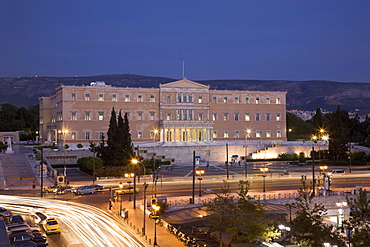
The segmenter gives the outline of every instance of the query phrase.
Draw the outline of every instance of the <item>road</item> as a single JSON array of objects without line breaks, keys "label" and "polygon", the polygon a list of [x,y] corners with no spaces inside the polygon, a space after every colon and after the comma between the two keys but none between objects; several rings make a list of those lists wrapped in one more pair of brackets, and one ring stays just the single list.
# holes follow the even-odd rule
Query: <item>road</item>
[{"label": "road", "polygon": [[31,198],[14,196],[0,195],[0,203],[15,212],[32,215],[36,212],[41,212],[50,217],[55,217],[61,225],[62,230],[62,234],[49,235],[48,242],[50,247],[54,247],[67,246],[73,244],[82,244],[87,247],[97,247],[110,246],[114,247],[131,246],[136,247],[148,245],[137,236],[119,217],[106,212],[98,208],[84,204],[72,202],[58,201],[47,199]]}]

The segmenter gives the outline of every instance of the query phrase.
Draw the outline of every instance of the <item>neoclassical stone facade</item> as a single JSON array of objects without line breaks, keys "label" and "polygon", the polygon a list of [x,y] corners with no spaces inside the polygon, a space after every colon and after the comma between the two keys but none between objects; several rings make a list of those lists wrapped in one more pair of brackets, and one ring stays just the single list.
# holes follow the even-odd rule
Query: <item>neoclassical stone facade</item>
[{"label": "neoclassical stone facade", "polygon": [[102,82],[94,82],[87,86],[59,86],[52,97],[40,97],[40,141],[49,144],[55,143],[61,147],[66,143],[72,148],[77,148],[77,144],[83,144],[86,148],[89,141],[100,142],[102,135],[106,136],[112,108],[128,115],[133,143],[163,143],[167,146],[172,143],[177,145],[182,142],[204,144],[220,141],[237,142],[252,142],[262,144],[281,143],[286,141],[286,92],[223,90],[213,90],[208,86],[184,79],[165,84],[160,84],[158,88],[142,88],[114,87]]}]

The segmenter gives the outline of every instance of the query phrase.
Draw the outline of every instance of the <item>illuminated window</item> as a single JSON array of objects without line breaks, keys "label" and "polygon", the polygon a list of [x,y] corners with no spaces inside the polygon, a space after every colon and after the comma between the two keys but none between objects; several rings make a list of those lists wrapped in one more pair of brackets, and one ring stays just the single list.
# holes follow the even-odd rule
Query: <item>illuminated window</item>
[{"label": "illuminated window", "polygon": [[112,94],[112,101],[117,102],[117,94]]},{"label": "illuminated window", "polygon": [[72,140],[76,140],[77,137],[76,132],[71,132],[71,138]]},{"label": "illuminated window", "polygon": [[104,101],[104,94],[100,93],[98,95],[98,101]]},{"label": "illuminated window", "polygon": [[223,103],[227,103],[228,101],[228,99],[226,95],[223,99]]},{"label": "illuminated window", "polygon": [[223,116],[223,121],[227,121],[228,119],[228,113],[224,113]]},{"label": "illuminated window", "polygon": [[239,113],[234,113],[234,121],[239,121]]},{"label": "illuminated window", "polygon": [[281,121],[281,115],[282,114],[278,113],[276,115],[276,121]]},{"label": "illuminated window", "polygon": [[258,97],[256,97],[255,102],[255,104],[259,104],[260,102],[260,98]]},{"label": "illuminated window", "polygon": [[125,100],[123,101],[127,102],[130,102],[130,95],[128,94],[125,95]]},{"label": "illuminated window", "polygon": [[104,119],[104,112],[98,112],[98,119],[99,121],[103,121]]},{"label": "illuminated window", "polygon": [[281,137],[281,132],[282,131],[278,130],[276,132],[276,137]]},{"label": "illuminated window", "polygon": [[89,93],[85,93],[85,101],[89,101],[90,99],[90,94]]},{"label": "illuminated window", "polygon": [[266,99],[266,104],[270,104],[270,98],[268,96]]},{"label": "illuminated window", "polygon": [[215,121],[217,120],[217,113],[212,113],[212,120]]},{"label": "illuminated window", "polygon": [[235,103],[238,104],[240,103],[239,99],[240,98],[236,96],[234,99]]},{"label": "illuminated window", "polygon": [[171,120],[171,114],[172,113],[168,112],[166,114],[166,120],[169,120],[167,121]]},{"label": "illuminated window", "polygon": [[154,95],[150,95],[150,102],[155,102],[155,96]]},{"label": "illuminated window", "polygon": [[239,138],[239,131],[237,130],[235,130],[234,135],[235,138]]},{"label": "illuminated window", "polygon": [[77,112],[71,112],[71,119],[72,121],[76,121],[77,119]]},{"label": "illuminated window", "polygon": [[198,121],[202,121],[203,119],[203,113],[198,113]]},{"label": "illuminated window", "polygon": [[198,98],[198,103],[203,103],[203,98],[204,97],[200,96]]},{"label": "illuminated window", "polygon": [[255,116],[256,121],[260,121],[260,113],[256,113]]},{"label": "illuminated window", "polygon": [[143,102],[143,96],[141,95],[137,95],[137,102]]},{"label": "illuminated window", "polygon": [[213,138],[217,138],[218,133],[219,132],[214,130],[213,133]]},{"label": "illuminated window", "polygon": [[76,93],[71,93],[71,99],[72,101],[76,101]]},{"label": "illuminated window", "polygon": [[90,132],[85,132],[85,138],[86,140],[90,140]]},{"label": "illuminated window", "polygon": [[250,113],[245,113],[245,121],[250,121]]},{"label": "illuminated window", "polygon": [[271,113],[266,113],[266,121],[271,121]]},{"label": "illuminated window", "polygon": [[280,98],[276,98],[276,104],[280,104],[281,102],[280,103]]},{"label": "illuminated window", "polygon": [[138,112],[137,115],[137,120],[142,121],[143,119],[143,113],[142,112]]},{"label": "illuminated window", "polygon": [[257,138],[261,137],[261,131],[259,130],[256,131],[256,136]]},{"label": "illuminated window", "polygon": [[156,120],[155,119],[155,113],[154,112],[150,112],[150,121]]},{"label": "illuminated window", "polygon": [[91,112],[87,111],[89,112],[85,112],[85,118],[84,119],[88,121],[92,120],[91,119]]},{"label": "illuminated window", "polygon": [[266,130],[266,137],[269,137],[267,138],[271,137],[271,131],[270,130]]},{"label": "illuminated window", "polygon": [[143,132],[142,131],[138,131],[138,139],[142,139],[143,137]]},{"label": "illuminated window", "polygon": [[228,131],[224,131],[224,138],[229,138],[229,132]]}]

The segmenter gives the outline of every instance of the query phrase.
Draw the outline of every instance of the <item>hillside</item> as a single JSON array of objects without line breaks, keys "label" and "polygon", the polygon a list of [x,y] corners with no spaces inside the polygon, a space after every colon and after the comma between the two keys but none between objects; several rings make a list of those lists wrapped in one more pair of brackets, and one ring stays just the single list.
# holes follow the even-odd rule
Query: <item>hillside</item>
[{"label": "hillside", "polygon": [[[211,89],[246,90],[277,91],[287,91],[287,109],[315,110],[318,106],[328,110],[335,110],[339,104],[342,109],[352,111],[359,108],[361,114],[370,113],[370,83],[345,83],[329,81],[293,81],[271,80],[193,80],[206,85],[210,85]],[[87,85],[92,81],[105,81],[107,84],[119,87],[158,87],[159,83],[167,83],[178,79],[159,77],[154,77],[131,74],[117,74],[113,75],[103,75],[84,77],[30,77],[8,78],[0,78],[0,104],[9,103],[18,107],[23,106],[27,107],[38,103],[38,97],[45,96],[52,96],[55,92],[55,88],[60,85]]]}]

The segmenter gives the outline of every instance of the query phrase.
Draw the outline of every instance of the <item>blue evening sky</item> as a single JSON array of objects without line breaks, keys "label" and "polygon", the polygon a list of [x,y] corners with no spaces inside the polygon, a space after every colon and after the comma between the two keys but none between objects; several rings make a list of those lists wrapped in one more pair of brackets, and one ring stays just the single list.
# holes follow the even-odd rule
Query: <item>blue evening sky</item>
[{"label": "blue evening sky", "polygon": [[370,82],[370,0],[364,0],[181,0],[65,0],[61,1],[43,0],[0,0],[0,77],[11,77],[37,75],[42,76],[83,76],[107,74],[130,73],[142,75],[181,78],[183,52],[186,57],[185,76],[192,80],[213,79],[257,79],[312,80],[318,79],[348,82]]}]

